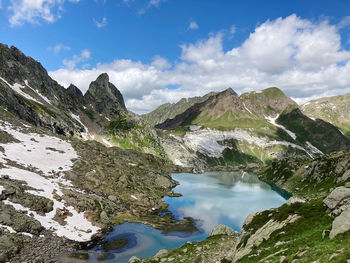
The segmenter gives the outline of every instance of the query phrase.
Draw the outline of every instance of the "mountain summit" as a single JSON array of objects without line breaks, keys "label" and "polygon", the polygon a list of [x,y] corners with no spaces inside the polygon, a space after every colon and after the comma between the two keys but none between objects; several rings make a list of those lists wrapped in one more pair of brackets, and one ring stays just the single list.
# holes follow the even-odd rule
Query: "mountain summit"
[{"label": "mountain summit", "polygon": [[120,112],[117,112],[118,110],[126,113],[127,111],[122,94],[120,92],[113,84],[109,82],[109,77],[107,73],[101,73],[95,81],[91,82],[88,90],[84,96],[84,102],[85,106],[91,106],[100,114],[104,114],[109,117],[114,117],[120,114]]}]

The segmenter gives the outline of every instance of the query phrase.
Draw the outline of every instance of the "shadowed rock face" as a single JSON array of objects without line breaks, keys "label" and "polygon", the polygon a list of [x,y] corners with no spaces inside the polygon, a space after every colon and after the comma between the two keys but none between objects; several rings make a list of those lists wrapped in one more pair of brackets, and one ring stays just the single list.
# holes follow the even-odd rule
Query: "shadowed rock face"
[{"label": "shadowed rock face", "polygon": [[181,114],[177,115],[175,118],[166,120],[166,121],[160,124],[156,125],[156,128],[162,128],[160,129],[168,128],[172,128],[180,126],[185,122],[189,122],[191,118],[192,119],[200,115],[207,115],[213,119],[217,118],[221,115],[228,111],[244,111],[244,107],[237,93],[230,88],[228,88],[222,92],[215,94],[211,96],[205,101],[194,105]]},{"label": "shadowed rock face", "polygon": [[82,93],[79,88],[78,89],[75,85],[71,84],[67,89],[66,91],[67,93],[72,99],[81,104],[83,104],[84,98]]},{"label": "shadowed rock face", "polygon": [[123,112],[127,112],[122,94],[120,92],[113,84],[109,82],[109,77],[107,73],[103,73],[94,81],[90,85],[88,90],[84,96],[84,103],[87,107],[91,105],[99,114],[104,114],[107,116],[112,117],[120,114],[115,111],[117,110]]},{"label": "shadowed rock face", "polygon": [[[59,84],[49,76],[47,72],[39,62],[30,57],[25,56],[22,52],[15,47],[9,47],[0,43],[0,105],[5,109],[23,120],[27,121],[36,126],[42,126],[60,134],[74,134],[80,131],[82,127],[69,117],[70,112],[77,112],[79,106],[76,101],[67,93],[66,89]],[[15,84],[22,89],[23,93],[28,94],[28,97],[26,98],[17,93],[13,88]]]}]

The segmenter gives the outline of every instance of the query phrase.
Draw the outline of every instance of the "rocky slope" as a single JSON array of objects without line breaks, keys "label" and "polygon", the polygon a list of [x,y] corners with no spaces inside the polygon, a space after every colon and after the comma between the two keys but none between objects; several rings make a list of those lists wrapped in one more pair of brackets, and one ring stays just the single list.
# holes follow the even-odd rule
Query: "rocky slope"
[{"label": "rocky slope", "polygon": [[107,146],[115,145],[127,149],[132,149],[164,157],[166,156],[159,143],[158,137],[155,131],[150,125],[126,110],[123,97],[119,90],[110,82],[107,74],[102,74],[90,84],[88,91],[83,95],[77,86],[71,85],[66,89],[58,84],[55,80],[51,79],[40,63],[31,58],[26,56],[16,48],[0,44],[0,106],[25,121],[37,126],[47,128],[58,134],[92,140],[96,140]]},{"label": "rocky slope", "polygon": [[350,262],[350,249],[348,245],[350,241],[350,154],[346,152],[338,152],[312,159],[300,156],[277,160],[260,170],[259,175],[261,179],[276,185],[288,191],[293,195],[286,204],[281,207],[251,214],[245,220],[241,233],[235,233],[219,226],[211,236],[201,242],[188,242],[179,248],[154,257],[140,260],[135,262],[266,262]]},{"label": "rocky slope", "polygon": [[[191,221],[177,221],[169,214],[163,217],[157,216],[158,212],[166,211],[166,206],[162,200],[162,196],[173,195],[172,188],[177,184],[169,175],[170,171],[176,171],[176,167],[164,160],[148,154],[113,147],[109,148],[95,141],[84,141],[74,138],[60,137],[44,128],[35,127],[17,118],[7,111],[0,109],[0,210],[0,261],[22,262],[29,260],[56,261],[59,254],[66,250],[72,251],[81,245],[73,241],[83,242],[89,241],[104,228],[126,222],[143,222],[166,232],[181,229],[196,230]],[[44,257],[39,246],[46,242],[48,248]]]},{"label": "rocky slope", "polygon": [[178,115],[182,113],[195,104],[198,103],[202,102],[208,99],[208,98],[216,93],[212,92],[200,97],[183,98],[179,101],[176,103],[167,103],[160,106],[156,109],[149,113],[141,115],[142,119],[143,119],[148,123],[154,126],[163,122],[168,119],[171,119]]},{"label": "rocky slope", "polygon": [[273,159],[297,154],[305,155],[312,158],[318,155],[330,152],[349,149],[350,141],[335,126],[320,120],[313,120],[301,113],[295,102],[286,96],[278,88],[271,88],[258,92],[250,92],[238,96],[231,88],[209,97],[206,101],[195,104],[182,113],[155,126],[165,131],[161,143],[173,162],[179,165],[194,167],[199,170],[207,169],[212,166],[243,165],[251,163],[263,164]]},{"label": "rocky slope", "polygon": [[[65,89],[49,77],[45,69],[36,61],[26,56],[14,47],[9,48],[5,45],[0,45],[0,230],[0,262],[56,262],[62,254],[68,255],[82,246],[88,246],[98,240],[102,230],[126,221],[146,223],[165,232],[180,230],[196,231],[192,220],[176,221],[170,213],[161,217],[156,213],[167,211],[161,197],[174,194],[171,189],[177,184],[170,176],[170,171],[177,171],[176,167],[164,158],[142,152],[148,151],[160,155],[162,154],[154,129],[126,110],[122,95],[110,81],[107,74],[103,74],[90,84],[89,91],[84,95],[74,84]],[[128,137],[129,143],[125,148],[136,148],[140,151],[127,150],[110,146],[118,145],[122,136]],[[137,134],[137,141],[133,141],[130,134]]]},{"label": "rocky slope", "polygon": [[311,118],[316,119],[321,119],[325,121],[329,122],[338,127],[342,130],[342,132],[348,136],[350,135],[350,94],[341,95],[337,96],[321,98],[322,99],[313,100],[301,106],[301,109],[303,113]]}]

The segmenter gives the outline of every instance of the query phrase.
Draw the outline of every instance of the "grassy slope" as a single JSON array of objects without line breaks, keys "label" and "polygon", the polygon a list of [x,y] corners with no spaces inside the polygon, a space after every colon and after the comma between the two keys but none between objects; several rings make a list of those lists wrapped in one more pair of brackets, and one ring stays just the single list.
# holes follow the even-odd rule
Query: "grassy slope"
[{"label": "grassy slope", "polygon": [[176,103],[167,103],[160,106],[152,112],[145,114],[141,116],[145,121],[152,125],[155,125],[163,122],[167,119],[169,119],[173,118],[177,115],[182,113],[192,106],[196,103],[199,103],[205,101],[212,95],[216,93],[212,92],[200,97],[194,97],[190,98],[182,99]]},{"label": "grassy slope", "polygon": [[329,122],[338,127],[348,136],[350,136],[350,94],[343,95],[323,98],[311,101],[301,106],[301,109],[305,115],[309,116],[309,117],[322,119]]}]

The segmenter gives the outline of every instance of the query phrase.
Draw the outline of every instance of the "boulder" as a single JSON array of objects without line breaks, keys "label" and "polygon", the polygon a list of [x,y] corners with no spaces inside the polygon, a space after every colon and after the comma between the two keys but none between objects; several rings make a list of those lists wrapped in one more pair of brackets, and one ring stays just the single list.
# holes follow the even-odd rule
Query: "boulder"
[{"label": "boulder", "polygon": [[169,179],[163,176],[160,176],[156,178],[155,183],[157,187],[164,188],[169,188],[171,187],[171,183]]},{"label": "boulder", "polygon": [[240,235],[238,233],[231,228],[225,225],[221,224],[219,224],[212,230],[209,236],[220,235],[236,236]]},{"label": "boulder", "polygon": [[337,178],[336,182],[339,183],[347,181],[350,177],[350,170],[347,170],[341,177]]},{"label": "boulder", "polygon": [[349,188],[342,186],[340,187],[338,187],[331,192],[324,200],[324,204],[330,209],[332,210],[336,208],[337,206],[343,199],[348,198],[350,197],[350,188]]},{"label": "boulder", "polygon": [[140,262],[140,259],[134,256],[132,256],[128,261],[128,263],[135,263]]},{"label": "boulder", "polygon": [[305,203],[305,200],[302,199],[295,196],[294,196],[290,198],[289,198],[286,204],[289,205],[291,205],[297,203]]},{"label": "boulder", "polygon": [[348,231],[350,230],[350,208],[349,208],[344,211],[337,217],[335,218],[333,222],[331,231],[329,236],[331,240],[332,239],[337,235]]},{"label": "boulder", "polygon": [[168,254],[168,250],[164,249],[159,250],[156,254],[155,257],[161,257],[167,254]]}]

